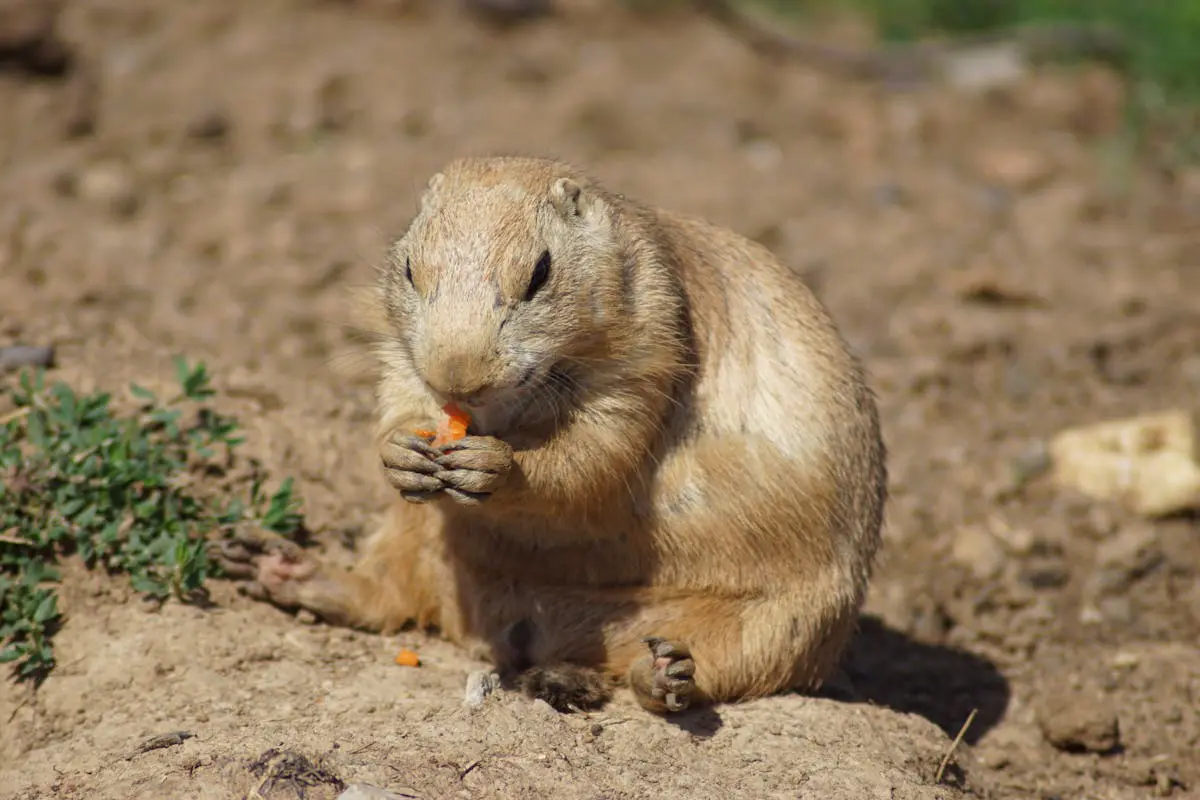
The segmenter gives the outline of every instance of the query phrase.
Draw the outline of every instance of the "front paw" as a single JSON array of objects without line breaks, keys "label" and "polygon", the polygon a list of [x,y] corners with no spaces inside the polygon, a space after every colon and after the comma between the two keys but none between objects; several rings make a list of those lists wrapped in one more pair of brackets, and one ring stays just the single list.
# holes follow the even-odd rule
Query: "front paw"
[{"label": "front paw", "polygon": [[416,503],[425,502],[446,486],[437,475],[442,469],[435,460],[440,454],[425,438],[397,430],[382,445],[380,453],[387,480],[406,500]]},{"label": "front paw", "polygon": [[460,504],[468,506],[479,505],[506,482],[513,465],[513,452],[511,446],[495,437],[485,436],[468,436],[445,446],[435,460],[438,470],[433,476],[443,483],[447,495]]}]

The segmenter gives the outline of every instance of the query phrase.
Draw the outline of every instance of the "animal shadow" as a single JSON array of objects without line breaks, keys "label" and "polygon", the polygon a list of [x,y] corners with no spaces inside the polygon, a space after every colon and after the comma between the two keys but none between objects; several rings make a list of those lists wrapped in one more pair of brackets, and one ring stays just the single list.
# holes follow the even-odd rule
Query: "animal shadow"
[{"label": "animal shadow", "polygon": [[973,709],[977,713],[964,737],[965,743],[974,744],[1004,717],[1011,695],[1010,685],[993,663],[982,657],[959,649],[923,643],[885,625],[876,617],[864,615],[860,620],[858,633],[848,649],[842,667],[850,686],[843,689],[831,689],[821,694],[852,702],[868,702],[901,712],[918,714],[937,725],[950,737],[956,736]]},{"label": "animal shadow", "polygon": [[712,738],[723,726],[724,722],[717,707],[704,707],[687,710],[665,717],[666,722],[683,730],[695,737],[702,739]]}]

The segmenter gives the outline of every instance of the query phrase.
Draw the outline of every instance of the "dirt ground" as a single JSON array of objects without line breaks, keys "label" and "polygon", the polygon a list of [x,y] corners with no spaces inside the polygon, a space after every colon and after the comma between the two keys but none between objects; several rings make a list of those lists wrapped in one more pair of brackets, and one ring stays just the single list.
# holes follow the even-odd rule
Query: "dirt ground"
[{"label": "dirt ground", "polygon": [[[1195,517],[1151,522],[1037,481],[1019,487],[1009,478],[1045,438],[1066,426],[1197,403],[1200,365],[1200,175],[1137,168],[1121,195],[1095,138],[1117,125],[1121,84],[1100,70],[1045,74],[996,91],[900,90],[858,85],[756,55],[709,21],[683,14],[647,22],[591,2],[506,32],[491,31],[444,4],[243,0],[81,0],[67,4],[61,34],[79,58],[66,77],[0,70],[0,343],[55,344],[59,376],[84,389],[170,382],[173,353],[208,362],[223,401],[250,429],[249,450],[277,475],[295,475],[320,543],[341,558],[388,500],[370,445],[371,386],[356,367],[341,315],[346,289],[369,281],[389,237],[403,229],[423,182],[444,160],[466,153],[515,152],[569,157],[621,191],[722,223],[766,243],[808,276],[868,365],[882,404],[893,479],[885,551],[841,690],[824,697],[787,696],[660,721],[622,698],[599,714],[558,716],[547,707],[503,694],[472,710],[462,704],[465,677],[484,663],[422,635],[374,636],[303,623],[216,583],[211,610],[171,604],[152,612],[117,580],[73,568],[66,577],[58,670],[38,689],[0,683],[0,797],[331,797],[357,781],[412,797],[1087,798],[1200,797],[1200,524]],[[1113,739],[1111,752],[1073,751],[1043,731],[1075,727],[1083,740]],[[179,730],[194,734],[176,745],[136,754],[145,738]],[[939,784],[938,763],[972,710],[974,719]],[[417,670],[392,663],[401,645],[420,651]]]}]

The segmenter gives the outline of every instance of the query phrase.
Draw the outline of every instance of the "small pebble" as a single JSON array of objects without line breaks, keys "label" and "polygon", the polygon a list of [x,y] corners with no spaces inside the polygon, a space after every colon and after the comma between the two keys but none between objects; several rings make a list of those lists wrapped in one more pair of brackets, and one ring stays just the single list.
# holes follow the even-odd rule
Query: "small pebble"
[{"label": "small pebble", "polygon": [[909,205],[911,200],[908,194],[902,186],[893,182],[885,182],[874,186],[872,193],[875,203],[884,207],[896,207]]},{"label": "small pebble", "polygon": [[77,189],[78,195],[82,198],[107,208],[115,216],[121,218],[133,217],[142,203],[133,175],[126,167],[113,163],[100,163],[87,168],[78,178]]},{"label": "small pebble", "polygon": [[1122,652],[1115,655],[1112,660],[1113,667],[1120,669],[1127,669],[1136,667],[1140,664],[1141,658],[1137,654],[1128,652]]},{"label": "small pebble", "polygon": [[1022,482],[1026,482],[1046,472],[1052,465],[1050,454],[1046,441],[1036,440],[1027,445],[1011,462],[1011,469]]},{"label": "small pebble", "polygon": [[1165,558],[1155,528],[1150,525],[1134,525],[1124,529],[1108,540],[1101,543],[1096,552],[1096,566],[1084,590],[1093,598],[1124,595],[1137,581],[1164,563]]},{"label": "small pebble", "polygon": [[228,136],[231,126],[228,116],[218,110],[210,110],[196,117],[188,124],[186,132],[189,137],[198,140],[216,141],[223,140]]},{"label": "small pebble", "polygon": [[500,686],[500,680],[497,674],[484,671],[474,671],[468,675],[465,689],[464,704],[469,707],[479,707],[489,695],[493,694]]},{"label": "small pebble", "polygon": [[48,346],[11,345],[13,346],[0,347],[0,371],[14,370],[24,367],[50,367],[54,365],[55,355],[55,348]]},{"label": "small pebble", "polygon": [[1005,553],[999,542],[987,531],[977,526],[965,526],[957,533],[952,546],[951,556],[954,561],[970,570],[976,579],[986,581],[996,577],[1003,571],[1006,561]]},{"label": "small pebble", "polygon": [[1068,752],[1082,752],[1105,753],[1113,751],[1120,745],[1119,721],[1115,712],[1101,699],[1068,691],[1060,691],[1047,694],[1037,711],[1038,723],[1045,738],[1055,748]]},{"label": "small pebble", "polygon": [[1024,567],[1020,573],[1020,579],[1031,588],[1038,590],[1060,588],[1068,582],[1070,577],[1068,569],[1061,563],[1044,562]]}]

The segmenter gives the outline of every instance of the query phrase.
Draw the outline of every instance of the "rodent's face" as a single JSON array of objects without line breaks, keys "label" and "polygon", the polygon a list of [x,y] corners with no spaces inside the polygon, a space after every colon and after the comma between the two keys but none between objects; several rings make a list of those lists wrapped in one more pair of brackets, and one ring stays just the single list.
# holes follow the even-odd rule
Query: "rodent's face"
[{"label": "rodent's face", "polygon": [[410,230],[393,247],[383,289],[401,353],[438,402],[455,401],[486,427],[504,427],[526,411],[553,413],[557,398],[578,384],[580,368],[603,357],[607,329],[618,322],[618,310],[624,301],[623,258],[614,235],[611,214],[601,199],[569,180],[548,180],[540,186],[502,180],[472,181],[435,179]]}]

